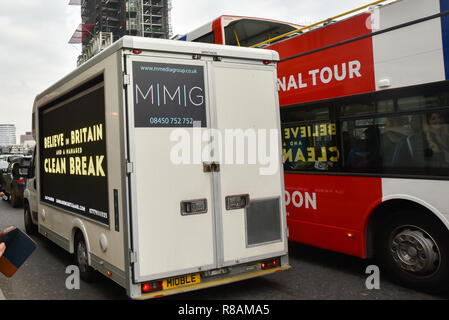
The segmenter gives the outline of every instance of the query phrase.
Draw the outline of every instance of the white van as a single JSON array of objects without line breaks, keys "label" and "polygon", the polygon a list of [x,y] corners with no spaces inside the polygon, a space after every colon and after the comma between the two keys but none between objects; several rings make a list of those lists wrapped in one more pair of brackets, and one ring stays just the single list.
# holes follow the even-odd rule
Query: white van
[{"label": "white van", "polygon": [[[124,37],[41,94],[35,100],[33,115],[33,133],[37,146],[25,196],[25,224],[28,232],[37,231],[75,256],[83,278],[88,280],[95,269],[123,286],[131,298],[142,299],[162,296],[229,283],[288,269],[288,248],[280,134],[280,126],[276,69],[277,53],[273,51],[134,37]],[[259,145],[256,162],[250,153],[255,142],[253,132]],[[218,140],[220,136],[234,139],[235,149],[229,149],[229,138],[222,145]],[[239,160],[239,148],[243,143],[244,162]],[[221,150],[231,152],[220,161]]]}]

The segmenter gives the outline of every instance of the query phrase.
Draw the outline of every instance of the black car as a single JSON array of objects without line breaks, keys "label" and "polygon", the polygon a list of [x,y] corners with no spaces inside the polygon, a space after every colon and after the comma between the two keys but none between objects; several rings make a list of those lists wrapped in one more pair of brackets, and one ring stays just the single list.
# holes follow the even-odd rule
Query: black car
[{"label": "black car", "polygon": [[6,158],[0,158],[0,192],[3,192],[4,190],[3,174],[6,173],[9,166],[9,164]]},{"label": "black car", "polygon": [[11,205],[14,207],[20,207],[23,203],[23,194],[25,189],[26,183],[26,179],[20,175],[20,167],[28,167],[31,162],[31,157],[18,157],[11,160],[7,170],[2,177],[3,191],[5,195],[3,200],[10,200]]},{"label": "black car", "polygon": [[5,186],[4,176],[8,171],[9,166],[11,162],[13,162],[18,159],[23,157],[23,155],[1,155],[0,158],[0,193],[4,192]]}]

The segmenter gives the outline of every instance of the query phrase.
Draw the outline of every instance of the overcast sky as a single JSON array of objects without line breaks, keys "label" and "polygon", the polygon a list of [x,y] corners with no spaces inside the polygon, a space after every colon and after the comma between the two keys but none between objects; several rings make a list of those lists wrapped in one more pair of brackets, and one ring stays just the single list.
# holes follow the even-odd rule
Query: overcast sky
[{"label": "overcast sky", "polygon": [[[68,5],[69,0],[18,0],[10,1],[0,0],[0,124],[15,124],[18,136],[31,129],[31,114],[34,97],[61,78],[76,68],[76,60],[81,51],[81,45],[69,45],[68,41],[81,20],[80,15],[80,7]],[[296,23],[305,23],[327,18],[369,3],[374,0],[275,0],[196,0],[192,1],[182,0],[173,0],[172,21],[174,34],[184,34],[206,23],[223,14],[239,15],[268,18]]]}]

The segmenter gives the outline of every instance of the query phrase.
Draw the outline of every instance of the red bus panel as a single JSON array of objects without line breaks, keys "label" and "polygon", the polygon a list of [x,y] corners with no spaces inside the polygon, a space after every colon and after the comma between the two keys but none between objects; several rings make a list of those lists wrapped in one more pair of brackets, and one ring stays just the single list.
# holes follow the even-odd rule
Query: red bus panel
[{"label": "red bus panel", "polygon": [[[279,63],[278,70],[280,93],[280,105],[283,106],[305,102],[375,91],[375,81],[372,38],[368,37],[363,39],[351,42],[343,45],[339,45]],[[281,59],[283,59],[332,45],[371,33],[371,15],[367,13],[349,19],[275,44],[267,48],[278,51]]]},{"label": "red bus panel", "polygon": [[365,257],[365,245],[364,232],[369,214],[376,206],[382,202],[382,187],[381,178],[351,177],[338,176],[316,175],[286,174],[285,179],[287,214],[287,221],[289,229],[289,237],[291,241],[299,242],[330,250],[361,257]]}]

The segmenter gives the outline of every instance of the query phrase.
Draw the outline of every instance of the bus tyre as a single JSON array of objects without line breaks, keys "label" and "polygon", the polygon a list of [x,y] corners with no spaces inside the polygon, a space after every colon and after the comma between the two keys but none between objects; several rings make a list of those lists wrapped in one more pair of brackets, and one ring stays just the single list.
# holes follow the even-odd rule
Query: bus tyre
[{"label": "bus tyre", "polygon": [[78,233],[75,240],[75,260],[80,272],[80,278],[87,282],[93,282],[96,278],[96,272],[93,268],[89,266],[88,261],[88,252],[86,244],[83,236],[79,233]]},{"label": "bus tyre", "polygon": [[422,213],[408,211],[406,212],[400,212],[389,217],[382,225],[377,242],[377,256],[382,268],[395,280],[404,286],[430,293],[440,293],[447,290],[449,282],[449,232],[443,224],[435,217]]},{"label": "bus tyre", "polygon": [[25,202],[24,207],[24,220],[25,230],[28,235],[32,235],[36,233],[37,233],[37,227],[33,222],[31,216],[31,211],[27,202]]}]

